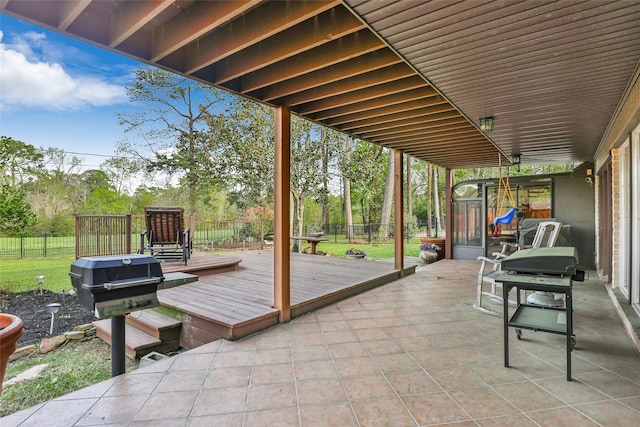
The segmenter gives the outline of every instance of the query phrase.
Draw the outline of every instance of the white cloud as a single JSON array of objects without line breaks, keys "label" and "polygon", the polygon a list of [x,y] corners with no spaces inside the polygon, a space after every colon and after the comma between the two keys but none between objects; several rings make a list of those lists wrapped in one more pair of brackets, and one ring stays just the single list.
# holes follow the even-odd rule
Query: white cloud
[{"label": "white cloud", "polygon": [[37,108],[48,110],[77,110],[127,102],[125,87],[110,83],[99,75],[72,75],[59,63],[44,60],[40,52],[47,38],[43,33],[30,32],[14,38],[10,44],[4,42],[2,32],[0,31],[0,87],[0,109]]}]

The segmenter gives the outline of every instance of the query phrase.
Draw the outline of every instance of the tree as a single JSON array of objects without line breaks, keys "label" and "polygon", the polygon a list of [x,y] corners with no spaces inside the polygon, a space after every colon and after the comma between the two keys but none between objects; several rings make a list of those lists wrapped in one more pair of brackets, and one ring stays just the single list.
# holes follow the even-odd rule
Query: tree
[{"label": "tree", "polygon": [[412,191],[413,187],[411,174],[412,174],[411,166],[412,162],[412,158],[410,156],[406,156],[406,170],[405,174],[406,178],[406,207],[405,205],[406,212],[406,216],[412,225],[414,221],[413,218],[413,204],[412,206],[413,201],[412,196],[413,196]]},{"label": "tree", "polygon": [[[438,236],[443,226],[441,207],[441,197],[442,193],[440,190],[440,179],[439,168],[435,164],[432,168],[433,202],[433,208],[435,223],[435,235]],[[431,221],[429,221],[429,225],[431,225]]]},{"label": "tree", "polygon": [[427,235],[431,237],[434,233],[433,227],[434,222],[438,228],[434,231],[437,236],[442,229],[444,224],[442,220],[444,203],[443,204],[444,184],[444,178],[440,173],[440,169],[435,165],[425,162],[412,162],[412,174],[413,192],[416,196],[413,200],[413,208],[417,219],[422,222],[426,222]]},{"label": "tree", "polygon": [[128,207],[131,205],[128,199],[128,196],[120,196],[114,190],[107,188],[95,188],[89,195],[83,207],[83,213],[93,215],[113,215],[128,212]]},{"label": "tree", "polygon": [[[318,194],[323,182],[322,169],[322,149],[323,139],[326,135],[321,128],[306,120],[293,116],[291,123],[291,162],[290,169],[291,195],[293,199],[293,226],[294,234],[303,235],[304,202],[306,198]],[[293,251],[298,249],[298,241],[294,241]]]},{"label": "tree", "polygon": [[44,156],[33,146],[3,135],[0,139],[0,184],[4,184],[4,179],[8,176],[9,184],[13,187],[20,183],[23,183],[34,177],[43,167],[42,161]]},{"label": "tree", "polygon": [[100,168],[107,176],[108,180],[114,191],[120,195],[127,193],[131,194],[135,188],[134,186],[136,182],[143,182],[144,166],[138,161],[124,157],[113,157],[101,163]]},{"label": "tree", "polygon": [[197,215],[196,195],[200,194],[199,188],[220,184],[224,165],[219,162],[216,144],[217,132],[212,132],[212,122],[207,119],[214,114],[213,109],[227,97],[223,92],[217,89],[159,69],[144,68],[135,71],[136,78],[133,84],[127,90],[131,103],[143,103],[146,108],[134,113],[117,113],[119,123],[125,127],[125,132],[135,136],[118,144],[118,152],[133,155],[145,164],[148,170],[179,176],[181,181],[188,190],[189,205],[192,217]]},{"label": "tree", "polygon": [[339,157],[338,155],[344,147],[344,141],[348,138],[345,134],[322,126],[321,130],[322,134],[321,139],[322,142],[321,147],[322,188],[318,197],[318,201],[322,209],[320,223],[323,224],[330,224],[331,205],[329,197],[330,195],[330,181],[338,165]]},{"label": "tree", "polygon": [[349,242],[354,241],[353,219],[353,215],[351,201],[351,182],[349,177],[350,175],[352,143],[352,138],[348,137],[345,141],[343,159],[341,162],[341,168],[343,183],[344,205],[346,229],[346,237]]},{"label": "tree", "polygon": [[389,149],[386,179],[384,189],[384,196],[381,214],[380,226],[378,236],[381,239],[385,239],[388,237],[389,227],[391,220],[391,213],[393,204],[394,184],[394,151]]},{"label": "tree", "polygon": [[78,212],[86,197],[86,192],[80,176],[82,159],[74,156],[69,157],[62,149],[54,148],[47,148],[43,153],[43,167],[36,180],[25,189],[28,194],[28,199],[33,209],[39,217],[46,217],[50,218],[57,214],[73,214]]},{"label": "tree", "polygon": [[354,197],[359,200],[361,207],[362,223],[370,223],[380,218],[380,208],[382,204],[380,188],[383,188],[386,176],[386,164],[387,157],[383,155],[384,149],[381,147],[362,140],[358,140],[355,145],[354,150],[351,154],[348,170],[346,172],[350,181],[352,198]]},{"label": "tree", "polygon": [[[274,187],[274,113],[273,109],[243,98],[231,98],[226,115],[210,116],[208,120],[211,129],[220,129],[221,162],[225,164],[225,176],[230,189],[229,194],[230,200],[243,210],[257,206],[267,206],[272,204]],[[227,123],[223,128],[222,122]]]},{"label": "tree", "polygon": [[31,210],[30,206],[26,200],[25,192],[21,189],[6,184],[2,186],[0,193],[0,232],[10,236],[24,236],[29,228],[37,223],[37,217]]}]

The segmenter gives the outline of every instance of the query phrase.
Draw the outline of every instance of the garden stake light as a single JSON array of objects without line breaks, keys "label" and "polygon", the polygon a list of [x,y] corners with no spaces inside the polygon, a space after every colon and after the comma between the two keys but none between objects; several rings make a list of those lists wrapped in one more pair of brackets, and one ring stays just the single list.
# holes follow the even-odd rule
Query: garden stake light
[{"label": "garden stake light", "polygon": [[39,286],[40,294],[41,296],[43,293],[43,287],[44,279],[47,277],[43,275],[39,275],[35,278]]},{"label": "garden stake light", "polygon": [[53,330],[54,324],[55,315],[59,310],[61,306],[61,304],[57,303],[51,303],[47,305],[47,310],[51,315],[51,319],[49,336],[53,334]]}]

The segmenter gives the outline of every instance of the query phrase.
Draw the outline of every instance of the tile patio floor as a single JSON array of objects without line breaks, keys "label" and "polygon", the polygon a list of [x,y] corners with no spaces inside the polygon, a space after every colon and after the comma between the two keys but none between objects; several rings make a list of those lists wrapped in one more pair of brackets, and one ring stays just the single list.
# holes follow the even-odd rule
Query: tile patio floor
[{"label": "tile patio floor", "polygon": [[502,320],[473,309],[478,262],[445,260],[418,269],[416,274],[308,314],[237,342],[215,342],[0,419],[0,426],[291,426],[420,426],[443,425],[468,426],[635,426],[640,425],[640,358],[625,332],[604,287],[596,277],[574,285],[574,320],[577,345],[572,354],[574,382],[566,381],[564,336],[526,331],[520,342],[511,328],[510,368],[503,367]]}]

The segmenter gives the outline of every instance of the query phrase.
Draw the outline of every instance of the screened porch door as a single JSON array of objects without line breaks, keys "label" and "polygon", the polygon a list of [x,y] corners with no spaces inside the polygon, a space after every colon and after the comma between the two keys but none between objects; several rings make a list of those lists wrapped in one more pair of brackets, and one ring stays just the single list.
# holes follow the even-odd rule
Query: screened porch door
[{"label": "screened porch door", "polygon": [[476,259],[477,257],[485,254],[484,245],[484,238],[485,232],[484,228],[483,201],[482,197],[472,199],[454,199],[453,204],[454,224],[453,228],[454,234],[452,241],[453,259]]}]

